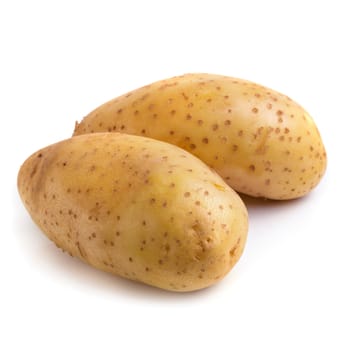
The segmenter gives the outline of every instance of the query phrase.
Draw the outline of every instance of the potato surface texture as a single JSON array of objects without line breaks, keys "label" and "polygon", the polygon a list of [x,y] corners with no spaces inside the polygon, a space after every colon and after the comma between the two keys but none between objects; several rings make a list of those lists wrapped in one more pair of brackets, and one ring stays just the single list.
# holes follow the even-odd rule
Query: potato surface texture
[{"label": "potato surface texture", "polygon": [[274,199],[290,199],[300,197],[306,194],[318,184],[326,169],[326,152],[316,125],[308,113],[299,105],[286,96],[257,84],[243,80],[213,74],[187,74],[151,84],[109,101],[93,111],[80,122],[76,124],[74,135],[104,131],[114,131],[146,136],[174,144],[192,153],[218,172],[230,186],[239,192],[253,196]]},{"label": "potato surface texture", "polygon": [[248,226],[247,211],[239,196],[214,172],[201,161],[189,153],[173,145],[143,137],[116,133],[95,133],[71,138],[41,149],[29,157],[21,167],[18,176],[18,189],[23,202],[34,221],[57,246],[99,269],[164,289],[176,291],[191,291],[207,287],[222,279],[231,269],[241,256],[245,243]]}]

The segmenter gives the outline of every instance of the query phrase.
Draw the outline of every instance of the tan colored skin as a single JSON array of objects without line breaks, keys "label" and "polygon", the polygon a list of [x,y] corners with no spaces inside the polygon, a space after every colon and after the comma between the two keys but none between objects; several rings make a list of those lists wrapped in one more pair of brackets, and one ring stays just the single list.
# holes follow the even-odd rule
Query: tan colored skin
[{"label": "tan colored skin", "polygon": [[273,199],[290,199],[300,197],[306,194],[318,184],[326,169],[326,152],[317,128],[309,114],[299,105],[286,96],[265,87],[243,80],[223,76],[207,74],[187,74],[151,84],[114,99],[97,108],[76,125],[74,135],[104,131],[114,131],[146,136],[171,143],[181,147],[195,155],[219,173],[229,185],[238,191],[256,197],[263,197]]},{"label": "tan colored skin", "polygon": [[248,224],[246,208],[237,194],[215,173],[197,158],[175,146],[148,138],[116,133],[99,133],[79,136],[43,148],[28,158],[21,167],[18,177],[18,190],[25,206],[36,223],[48,237],[64,250],[99,269],[164,289],[176,291],[191,291],[207,287],[222,279],[231,269],[241,256],[246,239]]}]

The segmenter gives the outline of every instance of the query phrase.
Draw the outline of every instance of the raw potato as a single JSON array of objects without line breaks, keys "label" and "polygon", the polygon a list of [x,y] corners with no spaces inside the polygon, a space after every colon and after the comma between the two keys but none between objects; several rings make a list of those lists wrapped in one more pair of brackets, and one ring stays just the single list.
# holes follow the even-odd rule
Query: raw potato
[{"label": "raw potato", "polygon": [[190,291],[210,286],[224,277],[237,262],[243,251],[247,232],[247,211],[239,196],[215,173],[197,158],[175,146],[148,138],[116,133],[99,133],[79,136],[51,145],[35,153],[24,162],[18,176],[18,187],[20,195],[33,220],[57,246],[99,269],[161,288],[176,291]]},{"label": "raw potato", "polygon": [[131,134],[142,135],[172,143],[189,151],[218,172],[228,184],[238,191],[252,196],[276,199],[290,199],[300,197],[306,194],[318,184],[325,171],[326,165],[326,152],[316,126],[309,114],[299,105],[286,96],[267,88],[247,81],[223,76],[207,74],[189,74],[160,81],[131,92],[108,102],[87,115],[80,124],[76,124],[74,135],[103,131],[117,131]]}]

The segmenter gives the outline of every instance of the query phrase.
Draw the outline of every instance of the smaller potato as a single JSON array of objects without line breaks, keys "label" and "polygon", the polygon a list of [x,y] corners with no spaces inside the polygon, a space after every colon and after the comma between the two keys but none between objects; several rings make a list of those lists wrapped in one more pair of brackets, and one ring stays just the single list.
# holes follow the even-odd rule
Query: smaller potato
[{"label": "smaller potato", "polygon": [[326,169],[327,157],[321,136],[314,121],[304,108],[286,96],[266,87],[237,78],[211,74],[185,74],[185,75],[159,81],[132,91],[105,103],[89,113],[81,122],[76,124],[74,135],[104,131],[119,132],[149,137],[174,144],[192,153],[213,169],[236,191],[255,197],[261,197],[280,200],[286,200],[304,196],[317,186]]},{"label": "smaller potato", "polygon": [[176,291],[191,291],[207,287],[222,279],[231,269],[241,256],[246,239],[248,224],[246,208],[237,194],[215,173],[198,159],[182,149],[166,143],[142,137],[116,133],[98,133],[79,136],[51,145],[36,152],[25,161],[18,174],[18,189],[24,204],[32,218],[47,236],[59,247],[96,268],[164,289]]}]

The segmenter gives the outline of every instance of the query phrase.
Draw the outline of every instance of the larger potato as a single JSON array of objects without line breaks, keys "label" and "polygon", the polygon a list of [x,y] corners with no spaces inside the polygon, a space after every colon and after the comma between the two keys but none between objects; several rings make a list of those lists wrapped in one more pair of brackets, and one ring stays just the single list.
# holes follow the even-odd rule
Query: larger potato
[{"label": "larger potato", "polygon": [[74,135],[103,131],[116,131],[146,136],[172,143],[191,152],[217,171],[235,190],[252,196],[276,199],[288,199],[300,197],[306,194],[318,184],[326,168],[326,152],[317,128],[309,114],[299,105],[286,96],[265,87],[243,80],[223,76],[207,74],[188,74],[157,82],[126,94],[108,102],[93,111],[76,126]]},{"label": "larger potato", "polygon": [[191,291],[209,286],[223,278],[238,260],[242,253],[247,233],[247,211],[239,197],[221,178],[198,159],[187,152],[175,146],[148,138],[116,133],[99,133],[74,137],[39,150],[26,160],[19,171],[18,180],[19,193],[32,218],[48,237],[64,250],[99,269],[165,289],[177,291]]}]

